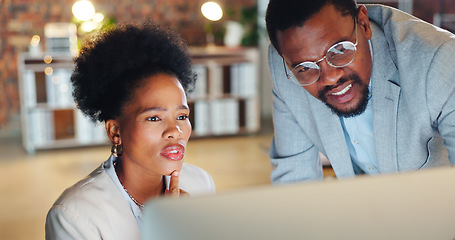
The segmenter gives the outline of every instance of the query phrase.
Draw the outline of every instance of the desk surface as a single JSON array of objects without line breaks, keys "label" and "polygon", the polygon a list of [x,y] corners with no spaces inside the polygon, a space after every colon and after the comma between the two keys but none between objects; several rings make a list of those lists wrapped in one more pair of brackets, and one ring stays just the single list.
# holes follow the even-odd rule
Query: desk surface
[{"label": "desk surface", "polygon": [[267,186],[217,194],[217,195],[178,199],[160,199],[149,202],[144,212],[144,239],[331,239],[450,239],[455,239],[455,168],[442,168],[416,172],[387,175],[358,177],[339,181],[303,183],[280,186]]}]

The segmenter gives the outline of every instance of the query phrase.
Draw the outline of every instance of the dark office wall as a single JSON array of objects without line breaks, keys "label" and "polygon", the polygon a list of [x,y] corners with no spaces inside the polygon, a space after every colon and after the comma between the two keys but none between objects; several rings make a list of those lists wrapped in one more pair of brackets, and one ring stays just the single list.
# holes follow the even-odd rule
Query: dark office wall
[{"label": "dark office wall", "polygon": [[[45,22],[71,22],[72,16],[71,7],[76,0],[0,0],[0,137],[3,132],[12,130],[18,131],[20,126],[19,121],[19,99],[17,73],[17,57],[20,52],[27,51],[32,35],[38,34],[43,40]],[[140,22],[146,19],[153,19],[173,28],[180,32],[190,45],[204,45],[206,41],[204,26],[207,20],[200,14],[200,7],[205,1],[199,0],[91,0],[96,10],[115,20],[119,23]],[[238,19],[241,8],[256,5],[256,0],[217,0],[224,9],[233,9],[233,15],[225,16],[216,24],[221,25],[226,19]],[[42,42],[42,48],[46,42]]]},{"label": "dark office wall", "polygon": [[[27,51],[31,36],[36,34],[43,36],[45,22],[69,22],[72,18],[71,7],[75,0],[0,0],[0,137],[4,131],[18,131],[20,127],[19,112],[19,97],[17,75],[17,57],[20,52]],[[148,18],[154,19],[173,27],[180,32],[190,45],[205,45],[205,36],[203,28],[206,21],[200,13],[200,7],[204,0],[92,0],[97,11],[101,11],[108,16],[120,23],[135,21],[142,21]],[[455,13],[455,0],[414,0],[414,15],[432,23],[434,13]],[[256,0],[217,0],[224,8],[234,9],[235,16],[223,17],[222,21],[230,18],[239,19],[240,8],[255,5]]]}]

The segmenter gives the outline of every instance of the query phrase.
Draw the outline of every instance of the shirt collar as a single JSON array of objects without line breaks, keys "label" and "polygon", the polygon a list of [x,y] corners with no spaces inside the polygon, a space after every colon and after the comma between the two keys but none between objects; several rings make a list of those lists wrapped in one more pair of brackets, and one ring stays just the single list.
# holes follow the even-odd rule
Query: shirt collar
[{"label": "shirt collar", "polygon": [[123,187],[119,180],[117,175],[115,171],[114,163],[121,160],[121,159],[112,155],[111,155],[108,160],[104,162],[103,166],[105,170],[120,192],[128,204],[134,216],[138,223],[139,224],[140,224],[142,216],[142,212],[141,210],[134,201],[130,198],[128,194]]}]

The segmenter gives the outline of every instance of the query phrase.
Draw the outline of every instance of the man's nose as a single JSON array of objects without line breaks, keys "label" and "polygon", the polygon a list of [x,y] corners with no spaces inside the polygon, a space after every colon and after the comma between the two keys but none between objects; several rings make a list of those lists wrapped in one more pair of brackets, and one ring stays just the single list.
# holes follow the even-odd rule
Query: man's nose
[{"label": "man's nose", "polygon": [[344,75],[344,71],[343,68],[338,68],[331,66],[325,59],[319,63],[320,69],[320,78],[319,80],[321,84],[326,85],[333,85]]}]

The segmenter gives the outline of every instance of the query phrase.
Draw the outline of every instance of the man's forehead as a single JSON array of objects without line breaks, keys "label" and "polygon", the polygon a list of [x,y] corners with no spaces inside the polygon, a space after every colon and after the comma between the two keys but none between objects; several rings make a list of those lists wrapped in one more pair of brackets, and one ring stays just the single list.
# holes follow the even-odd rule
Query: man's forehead
[{"label": "man's forehead", "polygon": [[[325,19],[318,21],[309,20],[301,26],[297,27],[293,27],[277,33],[277,37],[281,54],[289,65],[295,65],[303,61],[315,61],[320,59],[331,46],[341,41],[352,41],[352,34],[354,30],[354,20],[350,17],[345,17],[336,21]],[[318,20],[316,17],[314,20]]]}]

